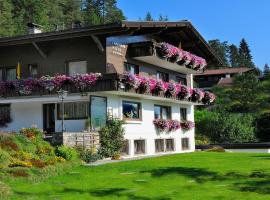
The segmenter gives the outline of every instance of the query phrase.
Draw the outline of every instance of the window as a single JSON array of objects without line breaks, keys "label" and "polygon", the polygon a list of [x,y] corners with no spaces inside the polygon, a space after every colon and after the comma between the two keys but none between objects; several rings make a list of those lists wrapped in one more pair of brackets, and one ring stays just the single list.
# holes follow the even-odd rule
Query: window
[{"label": "window", "polygon": [[166,144],[166,152],[174,151],[174,139],[167,139],[165,140]]},{"label": "window", "polygon": [[182,138],[181,141],[182,146],[182,150],[189,150],[190,146],[189,148],[189,138]]},{"label": "window", "polygon": [[121,151],[121,155],[129,155],[129,140],[125,140]]},{"label": "window", "polygon": [[87,61],[76,61],[72,62],[69,62],[68,65],[68,74],[71,76],[73,76],[77,74],[83,74],[87,73]]},{"label": "window", "polygon": [[160,152],[164,152],[164,139],[156,139],[155,142],[155,151],[156,153]]},{"label": "window", "polygon": [[166,82],[169,82],[169,75],[167,73],[161,72],[158,71],[157,74],[157,79],[160,79]]},{"label": "window", "polygon": [[11,108],[10,104],[0,104],[0,117],[4,119],[6,118],[10,118],[10,106]]},{"label": "window", "polygon": [[145,140],[134,140],[134,153],[137,154],[145,154]]},{"label": "window", "polygon": [[16,80],[16,68],[14,67],[4,67],[6,68],[1,68],[0,71],[0,80],[4,81],[8,80],[13,81],[11,80]]},{"label": "window", "polygon": [[180,117],[181,121],[186,120],[187,120],[187,108],[180,108]]},{"label": "window", "polygon": [[140,120],[141,118],[141,104],[136,102],[127,101],[123,101],[122,105],[123,117],[123,118],[128,119]]},{"label": "window", "polygon": [[29,76],[32,77],[37,77],[38,73],[38,65],[36,64],[29,64],[28,67]]},{"label": "window", "polygon": [[134,74],[139,74],[139,66],[137,65],[131,64],[126,62],[124,63],[125,71],[130,72]]},{"label": "window", "polygon": [[[71,103],[64,103],[64,118],[65,120],[80,119],[87,119],[89,116],[89,103],[87,102],[73,102]],[[59,104],[57,106],[57,116],[58,120],[61,120],[62,118],[62,106],[63,105]]]},{"label": "window", "polygon": [[155,152],[157,153],[162,152],[166,152],[164,151],[168,152],[175,151],[174,144],[174,139],[170,139],[172,138],[168,139],[156,139],[155,142]]},{"label": "window", "polygon": [[154,118],[157,119],[171,119],[171,107],[158,105],[154,105]]},{"label": "window", "polygon": [[183,85],[187,85],[187,80],[185,75],[180,75],[182,76],[177,76],[176,79],[177,83],[181,83]]}]

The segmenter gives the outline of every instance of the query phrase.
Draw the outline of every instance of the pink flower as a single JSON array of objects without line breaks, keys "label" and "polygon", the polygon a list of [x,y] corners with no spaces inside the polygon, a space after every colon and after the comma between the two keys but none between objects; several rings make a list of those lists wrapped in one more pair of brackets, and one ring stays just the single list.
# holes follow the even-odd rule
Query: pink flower
[{"label": "pink flower", "polygon": [[191,129],[195,127],[195,123],[191,121],[185,120],[187,121],[182,121],[181,124],[181,128],[186,131]]},{"label": "pink flower", "polygon": [[154,79],[149,79],[150,91],[152,92],[156,87],[157,81]]}]

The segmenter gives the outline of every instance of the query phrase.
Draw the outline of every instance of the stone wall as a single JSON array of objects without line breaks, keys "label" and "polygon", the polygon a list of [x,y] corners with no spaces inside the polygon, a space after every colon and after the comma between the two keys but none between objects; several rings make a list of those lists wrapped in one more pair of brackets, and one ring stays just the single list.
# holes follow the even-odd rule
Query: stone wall
[{"label": "stone wall", "polygon": [[96,132],[66,132],[64,133],[63,134],[63,145],[69,146],[71,147],[78,146],[82,146],[85,148],[89,149],[93,147],[98,148],[100,144],[99,141],[99,134]]}]

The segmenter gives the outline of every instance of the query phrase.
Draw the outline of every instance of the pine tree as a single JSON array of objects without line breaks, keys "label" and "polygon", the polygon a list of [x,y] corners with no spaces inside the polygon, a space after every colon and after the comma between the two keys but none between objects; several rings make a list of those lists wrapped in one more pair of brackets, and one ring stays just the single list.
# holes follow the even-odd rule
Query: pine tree
[{"label": "pine tree", "polygon": [[154,21],[154,18],[153,20],[152,16],[150,12],[147,12],[145,17],[145,21]]},{"label": "pine tree", "polygon": [[239,54],[238,49],[236,45],[233,44],[229,46],[229,59],[231,67],[239,67]]},{"label": "pine tree", "polygon": [[159,16],[159,20],[157,21],[165,21],[165,22],[169,20],[167,15],[164,16],[160,14]]},{"label": "pine tree", "polygon": [[214,39],[216,40],[209,40],[209,44],[213,49],[214,51],[220,58],[223,62],[224,67],[225,66],[229,66],[228,57],[228,52],[229,46],[228,48],[228,43],[229,42],[225,41],[221,43],[219,39]]},{"label": "pine tree", "polygon": [[239,62],[240,66],[245,67],[255,67],[254,62],[253,64],[251,52],[247,43],[245,39],[243,38],[240,42],[239,48],[239,52],[240,60],[239,58],[240,64]]},{"label": "pine tree", "polygon": [[12,5],[10,0],[0,0],[0,37],[3,36],[10,36],[14,33],[15,27],[12,20]]},{"label": "pine tree", "polygon": [[268,64],[266,63],[264,66],[263,74],[263,78],[266,79],[268,79],[269,81],[270,77],[270,68]]}]

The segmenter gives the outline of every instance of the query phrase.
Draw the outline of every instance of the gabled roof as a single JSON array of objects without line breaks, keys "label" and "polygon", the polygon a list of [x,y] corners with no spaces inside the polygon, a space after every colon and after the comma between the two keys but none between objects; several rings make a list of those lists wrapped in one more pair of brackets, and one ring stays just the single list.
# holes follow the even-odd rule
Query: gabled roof
[{"label": "gabled roof", "polygon": [[147,34],[158,35],[164,38],[169,38],[173,41],[170,42],[180,42],[183,49],[191,52],[205,58],[209,64],[219,66],[223,64],[221,60],[215,53],[213,50],[200,34],[189,21],[185,20],[173,22],[134,21],[124,21],[117,23],[111,24],[95,25],[91,26],[58,31],[40,33],[38,34],[29,34],[20,36],[0,38],[0,47],[13,45],[17,45],[30,43],[35,42],[40,42],[57,40],[87,36],[94,35],[100,38],[101,40],[107,37],[112,36],[129,34],[130,35],[138,35]]},{"label": "gabled roof", "polygon": [[204,76],[211,75],[228,74],[239,74],[254,70],[253,68],[241,67],[234,68],[230,67],[231,68],[216,69],[204,70],[206,71],[194,74],[196,76]]}]

